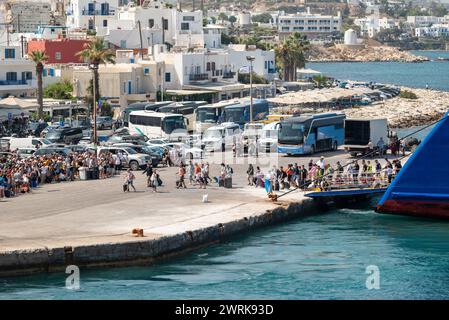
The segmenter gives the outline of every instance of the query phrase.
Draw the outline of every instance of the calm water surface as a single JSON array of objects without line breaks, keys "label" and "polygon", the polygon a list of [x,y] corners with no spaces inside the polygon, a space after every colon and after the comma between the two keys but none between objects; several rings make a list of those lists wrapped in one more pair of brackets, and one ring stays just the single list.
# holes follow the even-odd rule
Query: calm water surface
[{"label": "calm water surface", "polygon": [[[174,260],[146,267],[87,270],[81,270],[81,291],[71,291],[64,288],[65,273],[20,277],[0,280],[0,299],[310,299],[425,299],[434,298],[445,299],[449,297],[447,286],[449,282],[449,224],[445,222],[377,214],[372,211],[373,202],[366,207],[336,210],[321,215],[298,220],[262,230],[227,242],[215,245]],[[380,290],[366,290],[366,268],[370,265],[376,265],[380,271]]]},{"label": "calm water surface", "polygon": [[[445,91],[449,91],[449,61],[429,61],[431,62],[417,63],[379,62],[358,63],[352,62],[320,63],[308,63],[306,67],[320,71],[329,76],[342,80],[372,81],[406,86],[420,88],[425,88],[426,84],[431,88]],[[449,51],[412,51],[418,55],[428,56],[431,59],[435,60],[439,57],[449,58]]]}]

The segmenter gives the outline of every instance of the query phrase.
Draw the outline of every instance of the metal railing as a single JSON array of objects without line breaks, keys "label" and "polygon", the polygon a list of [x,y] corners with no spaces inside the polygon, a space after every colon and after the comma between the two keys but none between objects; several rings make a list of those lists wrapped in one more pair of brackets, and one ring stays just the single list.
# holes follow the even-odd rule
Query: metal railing
[{"label": "metal railing", "polygon": [[195,81],[208,80],[208,74],[206,73],[200,73],[196,74],[189,74],[189,80],[191,81]]},{"label": "metal railing", "polygon": [[228,72],[230,71],[226,72],[226,70],[223,74],[222,78],[227,79],[233,78],[234,77],[236,73],[234,72]]}]

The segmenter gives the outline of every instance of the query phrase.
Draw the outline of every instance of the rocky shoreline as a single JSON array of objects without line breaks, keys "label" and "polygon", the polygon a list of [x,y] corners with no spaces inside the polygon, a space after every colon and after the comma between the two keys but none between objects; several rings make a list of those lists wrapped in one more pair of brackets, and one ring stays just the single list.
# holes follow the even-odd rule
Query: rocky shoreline
[{"label": "rocky shoreline", "polygon": [[316,46],[311,46],[306,55],[306,60],[309,62],[403,62],[412,63],[429,61],[429,58],[422,56],[417,56],[409,52],[400,50],[394,47],[382,46],[368,46],[357,48],[350,48],[343,45],[335,45],[330,47]]},{"label": "rocky shoreline", "polygon": [[[409,99],[398,96],[387,100],[366,105],[362,105],[346,108],[338,111],[344,112],[348,118],[366,119],[379,118],[387,118],[390,128],[406,128],[429,124],[441,118],[449,109],[449,92],[426,89],[421,89],[401,87],[402,91],[407,90],[416,94],[417,99]],[[285,106],[275,108],[273,113],[286,114],[321,113],[337,110],[327,107],[305,106]]]},{"label": "rocky shoreline", "polygon": [[398,96],[380,103],[377,103],[365,106],[360,106],[345,110],[345,112],[348,118],[387,118],[391,128],[404,128],[425,125],[440,119],[449,109],[449,92],[442,91],[401,87],[401,90],[407,90],[416,94],[419,99],[405,99]]}]

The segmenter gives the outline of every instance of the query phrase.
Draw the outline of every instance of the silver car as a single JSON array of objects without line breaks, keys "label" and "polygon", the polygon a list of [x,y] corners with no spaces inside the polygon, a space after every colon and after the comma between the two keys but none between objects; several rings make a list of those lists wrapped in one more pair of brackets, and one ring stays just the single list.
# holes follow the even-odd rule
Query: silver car
[{"label": "silver car", "polygon": [[122,153],[123,157],[122,165],[131,168],[131,170],[135,171],[146,166],[147,162],[152,160],[151,156],[146,154],[142,154],[137,152],[133,149],[128,147],[120,147],[109,146],[105,147],[101,147],[97,150],[99,155],[103,153],[109,152],[113,154],[117,154]]}]

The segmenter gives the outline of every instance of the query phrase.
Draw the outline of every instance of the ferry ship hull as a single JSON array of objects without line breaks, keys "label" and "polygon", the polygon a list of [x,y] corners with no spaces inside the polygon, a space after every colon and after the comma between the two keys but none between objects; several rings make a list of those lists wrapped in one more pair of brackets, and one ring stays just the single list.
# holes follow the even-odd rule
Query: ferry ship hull
[{"label": "ferry ship hull", "polygon": [[449,157],[449,111],[436,125],[405,164],[397,176],[393,181],[385,193],[376,207],[376,211],[380,213],[385,213],[443,219],[449,219],[449,167],[448,163]]}]

